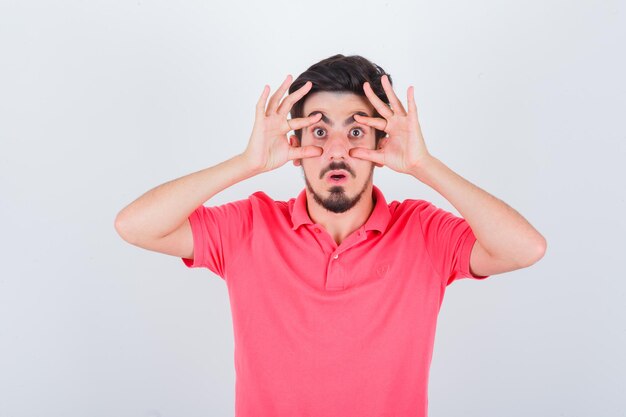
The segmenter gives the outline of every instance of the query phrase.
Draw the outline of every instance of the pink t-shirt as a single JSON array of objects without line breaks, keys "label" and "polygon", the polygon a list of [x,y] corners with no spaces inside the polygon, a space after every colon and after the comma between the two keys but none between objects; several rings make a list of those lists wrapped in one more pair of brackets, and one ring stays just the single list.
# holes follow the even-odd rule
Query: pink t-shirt
[{"label": "pink t-shirt", "polygon": [[205,267],[224,279],[228,289],[234,329],[236,385],[235,417],[427,417],[428,382],[437,318],[447,284],[461,278],[488,278],[473,275],[469,270],[470,252],[476,239],[467,221],[423,200],[385,201],[382,192],[374,185],[375,208],[368,220],[338,245],[321,225],[313,223],[307,213],[305,190],[288,201],[276,201],[259,191],[242,200],[211,207],[199,206],[189,217],[194,239],[194,260],[181,258],[187,267]]}]

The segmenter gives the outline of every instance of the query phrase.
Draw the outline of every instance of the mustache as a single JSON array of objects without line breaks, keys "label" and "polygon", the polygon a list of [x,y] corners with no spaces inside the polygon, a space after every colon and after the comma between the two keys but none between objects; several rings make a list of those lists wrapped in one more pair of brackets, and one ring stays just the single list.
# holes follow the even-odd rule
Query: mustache
[{"label": "mustache", "polygon": [[328,172],[334,170],[344,170],[351,174],[354,178],[355,175],[351,168],[346,165],[345,163],[339,162],[337,163],[332,163],[325,169],[320,173],[320,179],[323,179],[324,175]]}]

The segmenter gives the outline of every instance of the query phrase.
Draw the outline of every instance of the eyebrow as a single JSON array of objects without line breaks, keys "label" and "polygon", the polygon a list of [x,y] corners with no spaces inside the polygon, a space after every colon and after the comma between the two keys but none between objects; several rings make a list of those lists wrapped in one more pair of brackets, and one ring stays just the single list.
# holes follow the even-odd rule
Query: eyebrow
[{"label": "eyebrow", "polygon": [[[362,111],[357,111],[351,116],[346,119],[343,124],[344,127],[352,123],[355,123],[356,121],[354,118],[354,114],[357,114],[363,116],[370,117],[368,114]],[[335,124],[322,112],[318,110],[312,112],[306,117],[309,117],[313,115],[318,113],[322,114],[322,121],[331,126],[332,128]]]}]

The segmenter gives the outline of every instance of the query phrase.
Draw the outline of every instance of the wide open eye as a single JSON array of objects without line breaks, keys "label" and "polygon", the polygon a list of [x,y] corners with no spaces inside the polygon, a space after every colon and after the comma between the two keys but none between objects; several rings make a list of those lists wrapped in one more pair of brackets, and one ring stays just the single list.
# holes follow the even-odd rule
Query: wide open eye
[{"label": "wide open eye", "polygon": [[354,128],[350,131],[353,132],[359,132],[359,134],[357,135],[354,136],[356,137],[362,137],[364,134],[363,130],[359,128]]},{"label": "wide open eye", "polygon": [[317,132],[322,131],[324,132],[325,130],[321,128],[317,127],[319,128],[314,128],[312,132],[313,132],[313,136],[317,138],[320,138],[324,136],[319,136],[318,137]]}]

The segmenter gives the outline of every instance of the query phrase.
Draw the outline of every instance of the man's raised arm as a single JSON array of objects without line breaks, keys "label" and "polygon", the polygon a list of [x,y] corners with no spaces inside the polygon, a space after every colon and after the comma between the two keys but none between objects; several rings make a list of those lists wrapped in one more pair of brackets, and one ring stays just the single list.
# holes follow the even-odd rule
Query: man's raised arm
[{"label": "man's raised arm", "polygon": [[115,229],[124,240],[134,245],[147,249],[187,258],[193,258],[193,239],[188,217],[195,209],[221,191],[256,174],[255,169],[248,164],[242,153],[241,154],[216,165],[160,185],[147,192],[121,210],[117,215],[115,221]]},{"label": "man's raised arm", "polygon": [[454,206],[470,226],[477,240],[472,249],[470,260],[470,270],[476,275],[487,276],[527,267],[535,263],[544,256],[547,246],[547,241],[524,217],[501,200],[495,197],[461,177],[436,158],[431,155],[427,149],[418,118],[413,85],[407,89],[407,108],[406,110],[396,95],[387,76],[383,74],[381,82],[390,102],[390,107],[374,94],[369,82],[364,82],[364,92],[382,117],[369,117],[354,115],[356,121],[386,132],[388,136],[382,139],[377,150],[355,147],[350,150],[350,156],[371,161],[399,172],[411,175],[436,190]]},{"label": "man's raised arm", "polygon": [[299,147],[290,145],[285,135],[292,129],[296,130],[318,122],[320,114],[305,118],[297,118],[287,122],[287,115],[294,103],[305,95],[313,85],[309,82],[280,102],[282,97],[291,83],[290,74],[278,90],[272,95],[266,108],[267,99],[269,95],[269,86],[265,86],[263,92],[256,105],[255,121],[248,145],[244,152],[216,165],[162,184],[150,190],[122,209],[116,216],[114,225],[117,232],[127,242],[146,249],[186,258],[193,258],[193,238],[188,218],[195,209],[221,191],[249,177],[280,167],[290,160],[319,156],[322,152],[321,148],[313,146]]}]

